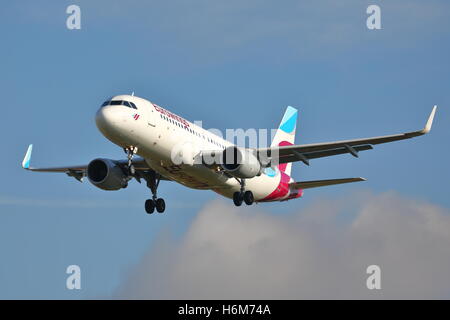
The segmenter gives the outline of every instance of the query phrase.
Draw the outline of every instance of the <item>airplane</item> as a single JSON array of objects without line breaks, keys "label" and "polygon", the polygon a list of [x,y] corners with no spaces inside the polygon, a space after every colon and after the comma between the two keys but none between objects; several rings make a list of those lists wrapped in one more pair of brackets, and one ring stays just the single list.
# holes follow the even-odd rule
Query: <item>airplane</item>
[{"label": "airplane", "polygon": [[32,167],[30,163],[33,145],[29,145],[21,166],[26,170],[42,172],[62,172],[80,181],[85,177],[95,186],[104,190],[119,190],[127,187],[130,180],[145,181],[152,194],[152,198],[145,201],[145,211],[151,215],[155,210],[160,213],[165,212],[165,200],[156,196],[160,181],[176,182],[193,189],[210,190],[231,199],[236,206],[249,205],[256,203],[291,200],[303,196],[304,189],[363,181],[362,177],[295,182],[291,175],[292,162],[300,161],[306,165],[313,159],[343,154],[349,154],[357,158],[359,152],[372,149],[374,145],[412,138],[428,133],[431,129],[437,106],[434,106],[423,129],[416,131],[398,134],[359,139],[299,145],[295,145],[295,138],[298,110],[290,106],[286,110],[270,146],[265,148],[250,148],[240,147],[212,133],[174,113],[148,100],[132,95],[117,95],[104,102],[96,113],[95,118],[96,126],[105,137],[123,149],[127,155],[127,159],[116,160],[104,158],[97,158],[85,165],[42,168]]}]

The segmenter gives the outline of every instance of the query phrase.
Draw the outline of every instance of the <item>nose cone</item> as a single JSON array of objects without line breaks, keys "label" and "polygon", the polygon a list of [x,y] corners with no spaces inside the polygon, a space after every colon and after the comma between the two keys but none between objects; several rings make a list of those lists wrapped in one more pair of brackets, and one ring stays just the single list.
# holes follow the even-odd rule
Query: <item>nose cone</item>
[{"label": "nose cone", "polygon": [[117,117],[114,112],[113,108],[106,106],[108,107],[103,107],[98,110],[95,118],[96,124],[99,130],[103,132],[110,130],[117,124]]}]

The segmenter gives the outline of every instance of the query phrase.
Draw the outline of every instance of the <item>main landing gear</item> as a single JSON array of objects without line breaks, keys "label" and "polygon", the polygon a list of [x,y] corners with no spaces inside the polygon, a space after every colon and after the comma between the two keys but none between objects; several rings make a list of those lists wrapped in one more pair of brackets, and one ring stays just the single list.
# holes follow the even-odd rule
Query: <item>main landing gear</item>
[{"label": "main landing gear", "polygon": [[157,212],[162,213],[165,211],[165,203],[164,199],[160,198],[154,198],[150,199],[147,199],[145,202],[145,209],[148,215],[154,213],[155,208]]},{"label": "main landing gear", "polygon": [[[165,210],[165,201],[161,198],[157,198],[157,190],[161,177],[158,173],[152,171],[149,173],[141,174],[147,182],[147,185],[150,189],[152,193],[152,198],[145,201],[145,210],[148,214],[152,214],[155,210],[159,213],[163,213]],[[127,155],[128,161],[127,166],[128,176],[132,177],[136,175],[136,170],[132,162],[134,156],[137,152],[138,148],[133,146],[124,148],[124,151]]]},{"label": "main landing gear", "polygon": [[240,184],[240,191],[233,194],[233,201],[236,206],[241,206],[243,202],[248,205],[252,205],[254,202],[254,198],[253,194],[250,190],[245,191],[245,179],[239,179],[235,178]]},{"label": "main landing gear", "polygon": [[145,180],[147,180],[147,185],[150,189],[152,193],[152,199],[149,199],[145,201],[145,209],[148,214],[152,214],[156,208],[157,213],[163,213],[165,210],[165,203],[164,199],[160,198],[157,198],[157,190],[160,180],[160,175],[154,172],[153,172],[149,178]]}]

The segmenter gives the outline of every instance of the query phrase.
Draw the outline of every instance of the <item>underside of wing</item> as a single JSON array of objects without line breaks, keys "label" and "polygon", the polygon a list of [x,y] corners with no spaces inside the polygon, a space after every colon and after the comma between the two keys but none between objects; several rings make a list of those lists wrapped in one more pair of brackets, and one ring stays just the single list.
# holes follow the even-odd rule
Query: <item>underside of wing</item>
[{"label": "underside of wing", "polygon": [[359,177],[357,178],[347,178],[337,179],[319,180],[311,181],[295,182],[290,184],[291,189],[305,189],[319,187],[334,185],[348,183],[364,181],[366,181],[366,179]]}]

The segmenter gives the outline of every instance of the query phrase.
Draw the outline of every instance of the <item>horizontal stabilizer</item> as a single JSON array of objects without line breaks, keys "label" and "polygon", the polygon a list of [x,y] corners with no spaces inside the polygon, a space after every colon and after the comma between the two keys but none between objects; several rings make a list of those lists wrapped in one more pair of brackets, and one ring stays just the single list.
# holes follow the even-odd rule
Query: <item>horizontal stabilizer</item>
[{"label": "horizontal stabilizer", "polygon": [[325,180],[307,181],[290,183],[290,187],[293,189],[305,189],[319,187],[340,184],[349,183],[353,182],[366,181],[366,179],[359,177],[358,178],[354,178],[332,179]]}]

